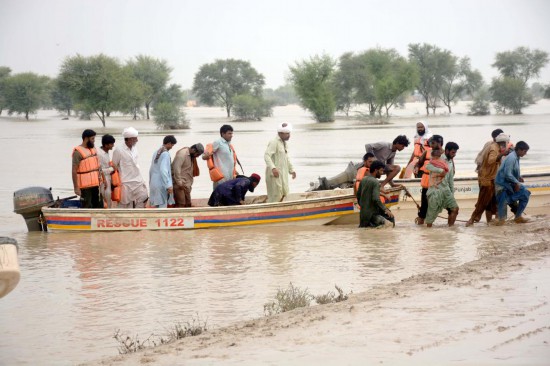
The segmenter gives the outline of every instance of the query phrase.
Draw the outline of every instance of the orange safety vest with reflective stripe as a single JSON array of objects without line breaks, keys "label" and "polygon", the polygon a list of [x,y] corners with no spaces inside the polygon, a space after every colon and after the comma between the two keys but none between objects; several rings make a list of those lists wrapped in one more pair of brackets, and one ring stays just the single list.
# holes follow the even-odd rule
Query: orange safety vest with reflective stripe
[{"label": "orange safety vest with reflective stripe", "polygon": [[[209,170],[210,177],[213,182],[216,182],[223,179],[224,177],[223,173],[221,172],[219,168],[215,166],[214,161],[213,155],[209,155],[211,156],[207,160],[207,166]],[[230,178],[236,177],[238,173],[236,169],[237,160],[237,156],[233,145],[229,144],[230,149],[233,153],[234,164],[233,175],[234,176]],[[213,148],[212,144],[207,144],[205,149],[209,154],[213,154]]]},{"label": "orange safety vest with reflective stripe", "polygon": [[82,189],[94,187],[98,187],[100,183],[100,165],[98,157],[95,148],[89,149],[83,147],[79,145],[74,148],[73,153],[75,149],[82,157],[77,168],[77,183],[79,188]]}]

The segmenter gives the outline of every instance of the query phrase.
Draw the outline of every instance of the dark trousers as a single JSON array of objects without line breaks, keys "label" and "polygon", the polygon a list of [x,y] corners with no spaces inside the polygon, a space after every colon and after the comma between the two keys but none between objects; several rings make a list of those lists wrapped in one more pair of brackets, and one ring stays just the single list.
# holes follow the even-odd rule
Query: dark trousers
[{"label": "dark trousers", "polygon": [[428,188],[422,188],[421,193],[421,204],[420,208],[418,212],[418,217],[425,219],[427,214],[428,208],[428,199],[427,194]]},{"label": "dark trousers", "polygon": [[99,186],[81,189],[81,198],[82,208],[104,208],[103,200],[100,194]]}]

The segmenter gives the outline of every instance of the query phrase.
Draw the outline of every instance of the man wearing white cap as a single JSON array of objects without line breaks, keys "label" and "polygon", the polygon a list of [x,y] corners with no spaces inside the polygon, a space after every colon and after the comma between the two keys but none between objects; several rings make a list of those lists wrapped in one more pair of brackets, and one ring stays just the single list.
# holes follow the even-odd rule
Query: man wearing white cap
[{"label": "man wearing white cap", "polygon": [[287,141],[289,140],[292,127],[290,123],[283,122],[277,128],[278,136],[269,142],[264,155],[264,159],[266,163],[266,181],[268,197],[268,202],[280,202],[288,195],[289,189],[288,176],[291,175],[293,180],[296,178],[296,174],[288,156],[288,148]]},{"label": "man wearing white cap", "polygon": [[119,145],[114,149],[112,161],[115,167],[119,171],[121,182],[121,200],[118,205],[119,208],[144,208],[148,198],[148,191],[144,180],[141,174],[138,162],[138,151],[136,145],[138,141],[138,132],[134,127],[129,127],[123,130],[124,144]]},{"label": "man wearing white cap", "polygon": [[485,155],[479,167],[478,173],[479,185],[480,190],[474,212],[472,213],[471,218],[467,221],[466,226],[470,226],[477,222],[479,222],[484,211],[488,223],[492,220],[492,216],[497,214],[497,204],[495,194],[495,178],[503,157],[508,154],[507,145],[510,137],[502,132],[495,137],[493,142],[488,147]]}]

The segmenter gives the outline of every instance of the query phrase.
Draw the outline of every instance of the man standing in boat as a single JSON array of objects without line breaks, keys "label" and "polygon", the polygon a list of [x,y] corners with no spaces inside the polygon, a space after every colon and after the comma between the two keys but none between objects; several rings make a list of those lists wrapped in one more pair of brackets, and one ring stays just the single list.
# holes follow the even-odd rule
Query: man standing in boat
[{"label": "man standing in boat", "polygon": [[[429,160],[429,155],[424,166],[418,166],[417,164],[420,158],[427,155],[431,149],[429,141],[433,135],[429,129],[428,124],[420,120],[416,125],[417,132],[414,137],[414,149],[406,169],[404,173],[404,178],[410,178],[412,173],[415,177],[420,178],[424,172],[423,167],[425,170],[425,165],[427,165],[427,160]],[[412,164],[412,170],[410,167]]]},{"label": "man standing in boat", "polygon": [[523,179],[520,172],[520,159],[526,155],[529,149],[529,145],[523,141],[519,141],[516,145],[514,151],[510,152],[506,157],[498,170],[495,180],[495,187],[497,203],[498,219],[498,225],[503,224],[507,217],[507,205],[518,202],[514,221],[517,223],[524,223],[528,221],[522,215],[529,201],[530,193],[523,184]]},{"label": "man standing in boat", "polygon": [[375,156],[377,160],[385,164],[385,169],[386,179],[381,184],[382,189],[388,183],[393,187],[397,187],[393,180],[399,173],[401,169],[399,165],[394,165],[394,159],[397,151],[401,151],[409,145],[409,141],[405,135],[399,135],[394,139],[393,143],[387,142],[379,142],[365,145],[366,151],[367,153],[371,153]]},{"label": "man standing in boat", "polygon": [[141,174],[138,162],[138,151],[136,145],[138,141],[138,131],[132,127],[125,128],[122,133],[124,140],[124,144],[118,146],[114,149],[112,162],[120,174],[121,184],[121,200],[118,205],[119,208],[145,208],[148,198],[148,191],[144,180]]},{"label": "man standing in boat", "polygon": [[109,154],[109,151],[113,149],[115,142],[115,138],[109,134],[105,134],[102,138],[102,146],[98,150],[98,155],[104,179],[103,183],[100,186],[100,192],[103,198],[105,207],[110,208],[112,207],[111,190],[111,175],[114,171]]},{"label": "man standing in boat", "polygon": [[96,150],[94,146],[96,133],[90,129],[85,129],[82,134],[82,143],[73,149],[72,158],[72,178],[75,194],[81,197],[82,208],[103,208],[103,203],[101,197],[99,188],[101,180],[101,169]]},{"label": "man standing in boat", "polygon": [[169,204],[174,204],[174,193],[172,180],[171,161],[170,153],[169,152],[177,142],[176,138],[172,135],[168,135],[164,137],[162,146],[153,154],[150,170],[150,181],[149,185],[150,191],[150,203],[151,207],[160,208],[167,208]]},{"label": "man standing in boat", "polygon": [[288,178],[290,174],[294,180],[297,177],[288,155],[288,146],[287,142],[290,138],[292,127],[290,123],[283,122],[279,125],[277,130],[278,136],[269,142],[264,155],[264,160],[266,164],[266,181],[268,198],[267,202],[281,202],[289,193],[289,183]]},{"label": "man standing in boat", "polygon": [[200,142],[189,147],[184,147],[176,152],[176,154],[172,163],[172,176],[173,180],[175,201],[176,207],[191,207],[191,191],[194,178],[199,175],[199,168],[197,164],[197,159],[204,151],[204,147]]},{"label": "man standing in boat", "polygon": [[376,160],[370,166],[369,171],[363,179],[362,179],[356,194],[358,204],[360,205],[360,223],[359,227],[376,227],[384,225],[386,221],[386,217],[391,220],[394,216],[389,209],[380,201],[380,184],[378,180],[384,173],[385,169],[385,165],[383,162]]},{"label": "man standing in boat", "polygon": [[[213,181],[213,188],[215,189],[217,185],[224,182],[235,178],[237,174],[236,165],[238,161],[236,153],[231,142],[234,131],[231,125],[223,125],[220,129],[220,138],[211,144],[207,144],[207,147],[202,155],[202,159],[207,161],[207,165],[211,171],[211,178]],[[213,174],[212,169],[217,173]]]},{"label": "man standing in boat", "polygon": [[509,141],[509,136],[503,133],[499,133],[498,135],[493,137],[493,141],[486,150],[481,163],[478,168],[479,193],[474,212],[472,213],[471,218],[467,221],[466,226],[470,226],[480,221],[483,212],[485,212],[487,223],[491,222],[492,218],[497,212],[495,190],[495,180],[498,169],[501,163],[502,158],[508,154],[507,145]]}]

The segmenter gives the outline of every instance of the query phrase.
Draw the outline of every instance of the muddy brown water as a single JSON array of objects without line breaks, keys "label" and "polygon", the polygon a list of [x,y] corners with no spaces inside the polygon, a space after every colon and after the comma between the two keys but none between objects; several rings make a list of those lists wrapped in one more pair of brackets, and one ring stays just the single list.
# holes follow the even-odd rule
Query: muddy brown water
[{"label": "muddy brown water", "polygon": [[[394,230],[361,230],[349,225],[334,227],[267,227],[167,232],[61,233],[28,233],[22,217],[13,214],[12,195],[15,190],[32,185],[53,187],[54,196],[71,196],[70,158],[71,148],[78,143],[83,129],[92,127],[99,134],[112,133],[120,144],[122,128],[132,125],[140,131],[138,147],[143,176],[147,177],[151,156],[169,132],[157,130],[152,122],[113,117],[104,129],[99,121],[62,120],[54,111],[41,111],[28,122],[16,117],[0,116],[0,235],[15,237],[20,245],[21,281],[16,289],[0,301],[0,364],[71,364],[117,354],[117,343],[111,338],[117,329],[144,338],[153,333],[160,334],[178,321],[186,321],[197,314],[213,328],[241,320],[263,316],[263,304],[272,299],[278,288],[286,288],[290,282],[315,294],[327,293],[337,285],[347,291],[362,292],[378,284],[394,282],[414,274],[451,267],[473,260],[484,254],[518,245],[513,230],[482,226],[468,229],[461,226],[448,230],[442,224],[430,231],[415,227],[408,219],[401,221]],[[366,142],[391,141],[397,134],[406,134],[411,140],[416,121],[424,118],[422,104],[416,103],[394,113],[398,116],[385,125],[368,125],[355,120],[340,119],[330,124],[315,124],[307,112],[296,106],[276,108],[272,117],[260,122],[230,122],[235,129],[234,144],[247,175],[255,171],[264,177],[263,152],[268,141],[274,137],[277,122],[288,121],[295,125],[290,142],[290,155],[299,177],[291,183],[291,191],[304,191],[320,176],[333,176],[342,171],[349,161],[360,161]],[[473,159],[494,128],[500,127],[516,141],[525,139],[532,147],[522,163],[524,167],[548,165],[550,126],[550,102],[542,101],[519,116],[466,117],[466,104],[459,104],[452,116],[440,115],[427,119],[432,131],[461,145],[456,161],[458,173],[467,174],[473,170]],[[199,142],[207,143],[217,138],[220,125],[227,122],[223,110],[215,108],[196,108],[187,110],[192,129],[173,132],[178,140],[177,149]],[[201,163],[202,174],[195,182],[192,194],[196,197],[208,196],[211,188],[205,165]],[[412,151],[411,147],[397,155],[396,163],[405,164]],[[522,233],[524,243],[536,240],[538,233]],[[265,185],[260,184],[257,194],[265,194]]]}]

